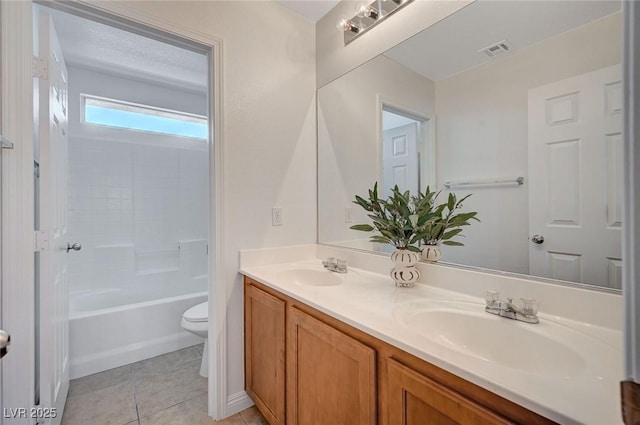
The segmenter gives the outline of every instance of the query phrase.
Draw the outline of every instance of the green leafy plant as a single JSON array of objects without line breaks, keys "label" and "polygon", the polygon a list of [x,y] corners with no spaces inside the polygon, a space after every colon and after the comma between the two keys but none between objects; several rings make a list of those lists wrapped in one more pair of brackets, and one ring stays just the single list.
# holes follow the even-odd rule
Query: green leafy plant
[{"label": "green leafy plant", "polygon": [[481,221],[476,217],[478,212],[459,212],[462,208],[462,204],[471,194],[465,196],[458,200],[455,194],[449,193],[446,203],[435,204],[440,192],[432,192],[428,186],[424,193],[419,192],[417,196],[411,196],[411,207],[417,216],[417,220],[414,227],[415,237],[422,241],[425,245],[436,245],[440,244],[452,246],[463,246],[463,243],[451,239],[461,236],[462,227],[470,225],[470,220]]},{"label": "green leafy plant", "polygon": [[368,191],[368,200],[356,195],[354,203],[360,206],[368,212],[367,216],[372,219],[374,225],[366,224],[351,225],[350,229],[367,232],[378,232],[370,237],[371,242],[390,244],[399,249],[407,249],[416,252],[420,252],[419,248],[412,246],[421,240],[416,234],[415,226],[418,219],[412,209],[412,201],[409,191],[401,192],[396,185],[387,199],[378,198],[377,181],[372,190]]}]

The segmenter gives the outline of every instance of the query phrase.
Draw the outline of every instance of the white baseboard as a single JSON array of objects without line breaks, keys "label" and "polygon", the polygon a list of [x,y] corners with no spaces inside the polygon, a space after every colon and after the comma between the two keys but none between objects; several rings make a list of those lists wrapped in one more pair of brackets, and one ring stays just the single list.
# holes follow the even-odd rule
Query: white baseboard
[{"label": "white baseboard", "polygon": [[73,359],[70,364],[70,379],[74,379],[132,363],[198,344],[203,342],[203,339],[186,332],[181,332],[152,340],[136,343],[103,352],[93,355]]},{"label": "white baseboard", "polygon": [[227,403],[224,416],[227,417],[233,415],[254,405],[254,403],[245,391],[241,391],[230,395],[227,399]]}]

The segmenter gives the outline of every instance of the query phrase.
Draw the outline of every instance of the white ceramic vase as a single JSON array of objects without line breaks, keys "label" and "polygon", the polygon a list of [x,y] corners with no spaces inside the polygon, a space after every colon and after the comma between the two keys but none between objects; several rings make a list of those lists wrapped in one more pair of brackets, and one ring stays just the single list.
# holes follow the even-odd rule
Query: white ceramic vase
[{"label": "white ceramic vase", "polygon": [[421,275],[415,266],[419,260],[418,254],[407,249],[396,249],[391,255],[391,259],[394,264],[394,268],[392,269],[390,274],[398,287],[412,287]]},{"label": "white ceramic vase", "polygon": [[435,262],[439,261],[442,257],[442,253],[439,245],[425,245],[422,249],[421,256],[422,260],[431,262]]}]

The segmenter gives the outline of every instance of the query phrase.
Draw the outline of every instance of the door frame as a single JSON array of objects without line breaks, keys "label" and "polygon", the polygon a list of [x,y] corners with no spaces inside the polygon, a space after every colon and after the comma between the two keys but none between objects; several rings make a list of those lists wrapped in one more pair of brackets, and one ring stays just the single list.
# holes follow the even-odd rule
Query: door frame
[{"label": "door frame", "polygon": [[624,300],[624,379],[640,385],[640,197],[636,194],[640,186],[640,127],[640,54],[637,50],[640,46],[640,6],[634,1],[623,1],[624,41],[623,80],[625,91],[623,112],[624,116],[624,174],[623,225],[625,229],[622,234],[623,246],[623,269],[622,288]]},{"label": "door frame", "polygon": [[[28,409],[33,406],[35,377],[34,362],[34,204],[33,177],[33,87],[32,75],[33,61],[32,6],[30,2],[0,2],[0,34],[2,102],[1,133],[14,142],[14,150],[4,152],[2,168],[2,246],[2,321],[4,329],[12,335],[12,347],[1,363],[3,406]],[[4,418],[3,424],[22,423],[33,424],[34,420]]]},{"label": "door frame", "polygon": [[428,155],[427,161],[420,160],[427,164],[428,170],[425,172],[419,171],[421,174],[426,176],[426,181],[421,181],[423,187],[430,186],[434,188],[436,184],[436,122],[435,115],[429,116],[397,104],[378,93],[376,97],[376,118],[377,138],[378,142],[377,146],[378,168],[377,166],[378,181],[382,180],[383,148],[384,137],[383,122],[383,111],[386,110],[405,116],[421,123],[421,127],[418,132],[418,145],[421,147],[420,152],[426,151]]},{"label": "door frame", "polygon": [[[1,250],[5,266],[2,270],[2,303],[3,324],[12,334],[12,351],[2,362],[2,405],[29,408],[33,406],[34,392],[34,254],[33,134],[33,2],[0,2],[2,78],[2,134],[16,142],[15,149],[3,156],[2,202],[3,246],[13,248]],[[209,245],[209,260],[209,348],[208,413],[215,419],[226,417],[231,412],[227,391],[227,350],[226,307],[229,296],[225,283],[224,170],[224,141],[222,101],[223,97],[223,40],[144,13],[129,6],[124,2],[111,2],[107,5],[97,4],[82,0],[77,2],[38,2],[47,6],[94,18],[176,43],[200,47],[207,53],[209,62],[208,112],[209,126]]]}]

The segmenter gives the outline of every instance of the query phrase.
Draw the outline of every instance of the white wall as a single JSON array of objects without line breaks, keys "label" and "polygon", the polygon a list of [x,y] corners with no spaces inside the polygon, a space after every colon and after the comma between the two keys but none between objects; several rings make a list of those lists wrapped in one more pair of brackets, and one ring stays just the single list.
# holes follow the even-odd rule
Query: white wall
[{"label": "white wall", "polygon": [[[121,13],[138,16],[161,27],[182,28],[186,34],[195,33],[223,40],[223,91],[222,98],[224,158],[224,231],[225,283],[228,295],[227,308],[228,360],[227,393],[232,397],[244,390],[242,281],[238,273],[240,249],[316,242],[315,33],[314,25],[272,1],[203,1],[142,2],[100,2],[98,6]],[[283,207],[284,226],[271,227],[271,210],[273,206]]]},{"label": "white wall", "polygon": [[408,38],[420,32],[475,0],[416,0],[370,31],[351,42],[348,46],[344,45],[343,32],[335,28],[341,18],[349,19],[354,16],[356,9],[363,2],[352,0],[344,0],[339,3],[324,17],[316,24],[317,78],[317,87],[321,87],[343,74],[355,68]]},{"label": "white wall", "polygon": [[[82,244],[82,250],[69,256],[69,280],[70,292],[105,290],[114,288],[131,289],[142,280],[150,280],[161,288],[164,284],[191,290],[206,290],[207,259],[206,244],[208,237],[208,196],[209,190],[207,141],[92,125],[81,122],[81,94],[100,96],[178,111],[206,115],[206,95],[132,80],[69,65],[68,239]],[[162,293],[148,293],[148,299],[163,297]],[[197,285],[186,285],[193,278],[197,278]]]},{"label": "white wall", "polygon": [[[444,247],[445,258],[450,262],[528,274],[528,209],[527,160],[528,120],[527,106],[529,89],[619,63],[622,55],[621,17],[618,13],[515,52],[506,54],[475,68],[436,82],[437,148],[437,176],[438,188],[447,180],[512,176],[525,176],[525,185],[518,187],[473,189],[474,194],[465,204],[465,209],[479,212],[480,223],[475,223],[464,230],[464,247]],[[457,195],[465,195],[468,191],[458,190]]]},{"label": "white wall", "polygon": [[[357,239],[368,239],[368,234],[348,229],[351,225],[370,222],[364,210],[352,203],[355,194],[365,196],[375,181],[381,181],[381,138],[380,129],[382,125],[379,104],[382,101],[426,117],[434,116],[434,82],[383,56],[378,56],[357,69],[319,89],[318,94],[318,157],[320,166],[318,170],[318,201],[320,206],[318,214],[319,226],[319,242],[334,243]],[[345,223],[345,208],[352,208],[352,223]],[[378,192],[382,196],[382,186]]]}]

